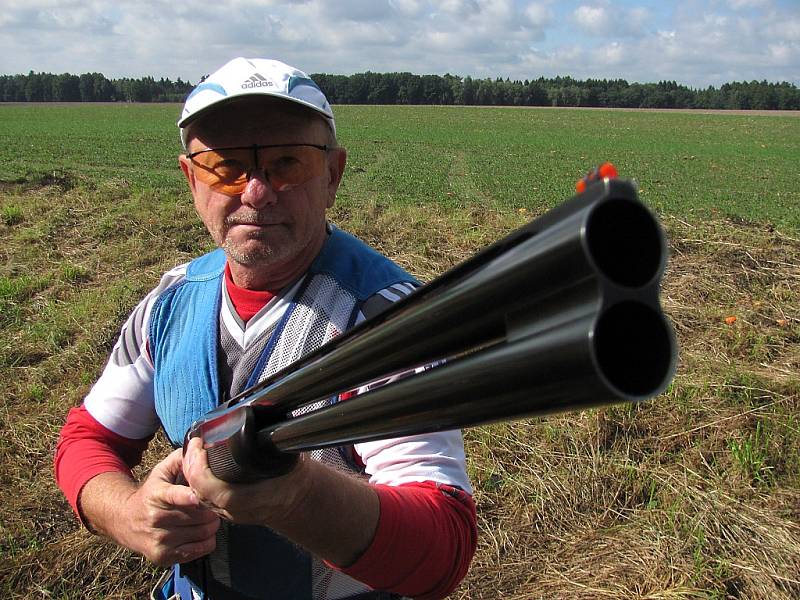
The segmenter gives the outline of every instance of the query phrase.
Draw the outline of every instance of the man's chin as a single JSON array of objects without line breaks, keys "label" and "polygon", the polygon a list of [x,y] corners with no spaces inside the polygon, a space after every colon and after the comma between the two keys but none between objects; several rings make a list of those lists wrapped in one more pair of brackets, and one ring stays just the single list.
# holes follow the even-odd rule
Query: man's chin
[{"label": "man's chin", "polygon": [[250,243],[246,244],[236,244],[227,243],[222,246],[227,256],[231,261],[246,267],[263,266],[273,264],[280,261],[285,253],[267,245]]}]

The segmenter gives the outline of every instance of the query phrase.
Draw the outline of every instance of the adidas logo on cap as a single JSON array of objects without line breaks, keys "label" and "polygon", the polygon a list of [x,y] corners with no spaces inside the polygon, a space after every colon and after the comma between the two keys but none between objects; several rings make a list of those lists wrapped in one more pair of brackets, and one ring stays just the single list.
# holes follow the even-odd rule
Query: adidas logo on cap
[{"label": "adidas logo on cap", "polygon": [[272,81],[268,80],[264,77],[258,73],[257,72],[241,84],[242,89],[247,89],[259,87],[273,87],[274,85]]}]

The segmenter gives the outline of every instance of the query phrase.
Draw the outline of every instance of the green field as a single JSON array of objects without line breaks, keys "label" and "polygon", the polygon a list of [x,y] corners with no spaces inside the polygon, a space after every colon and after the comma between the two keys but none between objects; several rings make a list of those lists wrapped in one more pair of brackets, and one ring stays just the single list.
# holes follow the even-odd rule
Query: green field
[{"label": "green field", "polygon": [[[622,174],[639,180],[644,200],[661,212],[699,217],[715,213],[747,220],[768,221],[789,231],[800,231],[800,142],[800,119],[790,116],[751,116],[596,110],[564,110],[445,107],[340,107],[336,111],[341,143],[350,151],[350,168],[340,197],[344,204],[367,200],[383,203],[429,203],[538,211],[562,200],[571,192],[574,181],[593,165],[610,159]],[[0,181],[27,181],[49,175],[125,180],[136,190],[153,190],[163,195],[184,193],[175,155],[181,150],[175,123],[178,105],[80,105],[20,105],[0,107]]]},{"label": "green field", "polygon": [[[677,377],[667,392],[651,402],[469,430],[465,437],[479,517],[479,550],[467,579],[452,597],[464,600],[551,598],[799,598],[800,594],[800,194],[800,121],[798,117],[602,110],[337,106],[338,137],[349,153],[348,170],[331,218],[427,280],[571,195],[575,180],[594,164],[611,159],[623,175],[638,180],[643,201],[656,210],[668,233],[671,257],[661,299],[675,326],[681,350]],[[165,270],[211,247],[178,170],[177,105],[0,105],[0,377],[5,391],[0,404],[0,595],[5,598],[142,598],[158,572],[139,558],[81,530],[53,481],[51,461],[58,432],[68,408],[79,404],[102,367],[127,314]],[[149,466],[166,451],[163,440],[145,458]]]}]

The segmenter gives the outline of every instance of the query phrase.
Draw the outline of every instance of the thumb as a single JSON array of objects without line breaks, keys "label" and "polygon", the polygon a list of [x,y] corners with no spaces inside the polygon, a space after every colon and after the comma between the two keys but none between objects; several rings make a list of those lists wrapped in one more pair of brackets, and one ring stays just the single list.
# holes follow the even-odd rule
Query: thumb
[{"label": "thumb", "polygon": [[200,503],[196,495],[192,489],[185,485],[172,485],[162,490],[163,495],[162,499],[165,504],[174,507],[187,509],[200,507]]},{"label": "thumb", "polygon": [[195,481],[202,477],[203,478],[207,476],[206,472],[210,472],[207,454],[203,447],[202,440],[198,437],[190,440],[186,448],[185,459],[183,465],[183,471],[188,481]]},{"label": "thumb", "polygon": [[160,488],[158,493],[162,502],[169,506],[188,508],[196,507],[200,505],[193,491],[187,486],[182,472],[183,458],[183,449],[177,449],[156,465],[150,475],[151,479],[168,485]]},{"label": "thumb", "polygon": [[154,467],[150,476],[151,477],[169,484],[175,484],[182,471],[182,467],[183,453],[182,449],[176,449]]}]

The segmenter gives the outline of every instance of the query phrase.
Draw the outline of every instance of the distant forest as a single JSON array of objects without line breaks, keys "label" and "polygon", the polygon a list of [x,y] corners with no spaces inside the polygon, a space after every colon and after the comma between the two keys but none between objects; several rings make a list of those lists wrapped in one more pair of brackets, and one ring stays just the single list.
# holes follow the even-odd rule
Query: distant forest
[{"label": "distant forest", "polygon": [[[349,75],[311,74],[313,78],[324,91],[332,104],[389,104],[547,106],[572,107],[748,109],[800,110],[800,89],[788,82],[774,83],[759,81],[726,83],[718,88],[693,89],[672,81],[653,83],[630,83],[622,79],[597,79],[577,80],[570,77],[541,78],[523,81],[498,78],[475,79],[468,77],[367,72]],[[153,77],[108,79],[101,73],[89,73],[80,75],[40,73],[31,72],[26,75],[0,75],[0,102],[183,102],[194,85],[188,82]]]}]

